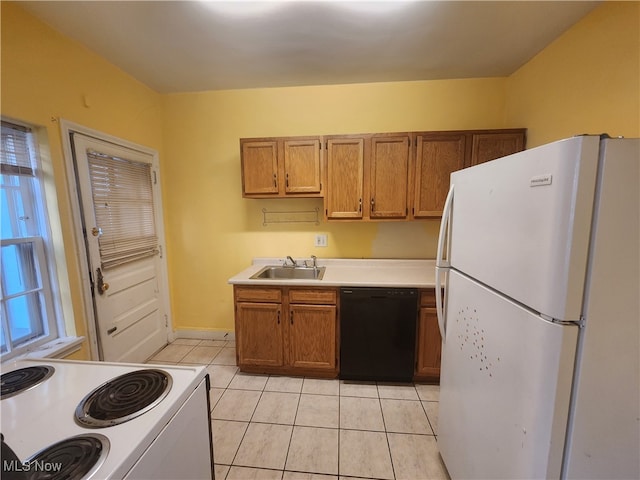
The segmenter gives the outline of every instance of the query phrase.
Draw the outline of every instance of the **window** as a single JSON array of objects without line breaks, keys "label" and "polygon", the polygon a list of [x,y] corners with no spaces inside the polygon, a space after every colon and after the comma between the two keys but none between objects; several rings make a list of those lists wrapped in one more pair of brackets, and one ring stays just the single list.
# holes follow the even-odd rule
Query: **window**
[{"label": "window", "polygon": [[51,246],[40,164],[34,135],[28,127],[1,121],[0,169],[0,185],[1,257],[0,305],[1,309],[0,352],[3,358],[15,356],[30,347],[36,347],[58,337],[58,331],[51,285],[52,277],[47,259]]},{"label": "window", "polygon": [[131,161],[121,158],[111,156],[90,150],[87,152],[92,193],[96,222],[100,226],[99,247],[102,268],[106,269],[142,258],[155,255],[158,250],[158,240],[155,227],[151,171],[151,164]]}]

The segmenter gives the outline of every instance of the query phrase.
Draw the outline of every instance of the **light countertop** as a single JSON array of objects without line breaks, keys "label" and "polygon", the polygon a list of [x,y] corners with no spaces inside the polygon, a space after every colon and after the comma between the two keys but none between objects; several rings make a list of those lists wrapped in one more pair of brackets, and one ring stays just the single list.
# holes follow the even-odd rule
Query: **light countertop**
[{"label": "light countertop", "polygon": [[[374,259],[328,259],[318,258],[317,265],[327,267],[322,280],[306,279],[251,279],[250,277],[267,265],[274,265],[281,266],[285,258],[256,258],[250,266],[228,280],[228,283],[235,285],[311,286],[338,287],[344,286],[357,287],[429,288],[433,288],[435,284],[435,260]],[[296,258],[299,265],[309,258]]]}]

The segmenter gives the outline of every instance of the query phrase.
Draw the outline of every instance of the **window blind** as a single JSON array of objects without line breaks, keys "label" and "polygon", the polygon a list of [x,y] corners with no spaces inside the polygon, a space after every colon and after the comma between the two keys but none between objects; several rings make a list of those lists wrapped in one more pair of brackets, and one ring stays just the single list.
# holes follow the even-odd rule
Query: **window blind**
[{"label": "window blind", "polygon": [[35,170],[31,160],[32,156],[29,151],[29,143],[27,135],[30,129],[4,121],[2,121],[0,132],[0,167],[1,174],[35,176]]},{"label": "window blind", "polygon": [[101,232],[98,239],[102,268],[106,269],[156,254],[158,250],[158,240],[155,226],[151,174],[151,165],[111,156],[93,151],[88,151],[90,181],[97,225]]}]

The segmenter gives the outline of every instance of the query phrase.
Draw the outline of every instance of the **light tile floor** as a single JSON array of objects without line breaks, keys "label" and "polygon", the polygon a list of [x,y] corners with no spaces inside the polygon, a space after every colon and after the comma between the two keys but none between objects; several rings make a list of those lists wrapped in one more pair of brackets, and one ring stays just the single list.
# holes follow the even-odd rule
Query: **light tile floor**
[{"label": "light tile floor", "polygon": [[410,480],[449,479],[437,449],[438,400],[439,387],[435,385],[352,382],[279,376],[244,374],[237,369],[234,342],[190,339],[177,339],[150,359],[147,363],[166,364],[205,364],[211,379],[210,397],[216,480],[255,479],[300,480],[343,480],[351,479]]}]

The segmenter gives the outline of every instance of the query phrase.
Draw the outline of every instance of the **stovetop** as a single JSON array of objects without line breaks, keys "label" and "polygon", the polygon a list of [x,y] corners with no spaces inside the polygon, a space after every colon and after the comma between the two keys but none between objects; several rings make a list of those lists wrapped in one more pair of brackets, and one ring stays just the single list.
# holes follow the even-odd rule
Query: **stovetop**
[{"label": "stovetop", "polygon": [[[23,461],[63,440],[80,435],[100,434],[106,438],[109,450],[96,477],[123,477],[195,389],[205,379],[206,371],[202,366],[164,366],[115,363],[33,359],[14,362],[2,366],[2,374],[37,365],[53,367],[54,373],[28,389],[9,396],[3,396],[0,401],[1,429],[5,441]],[[169,378],[170,386],[161,393],[143,413],[129,418],[123,423],[98,427],[84,425],[75,419],[76,410],[90,393],[117,377],[127,378],[131,373],[141,370],[153,377],[152,383],[162,384],[163,373]],[[140,387],[130,382],[124,386],[124,395]]]}]

